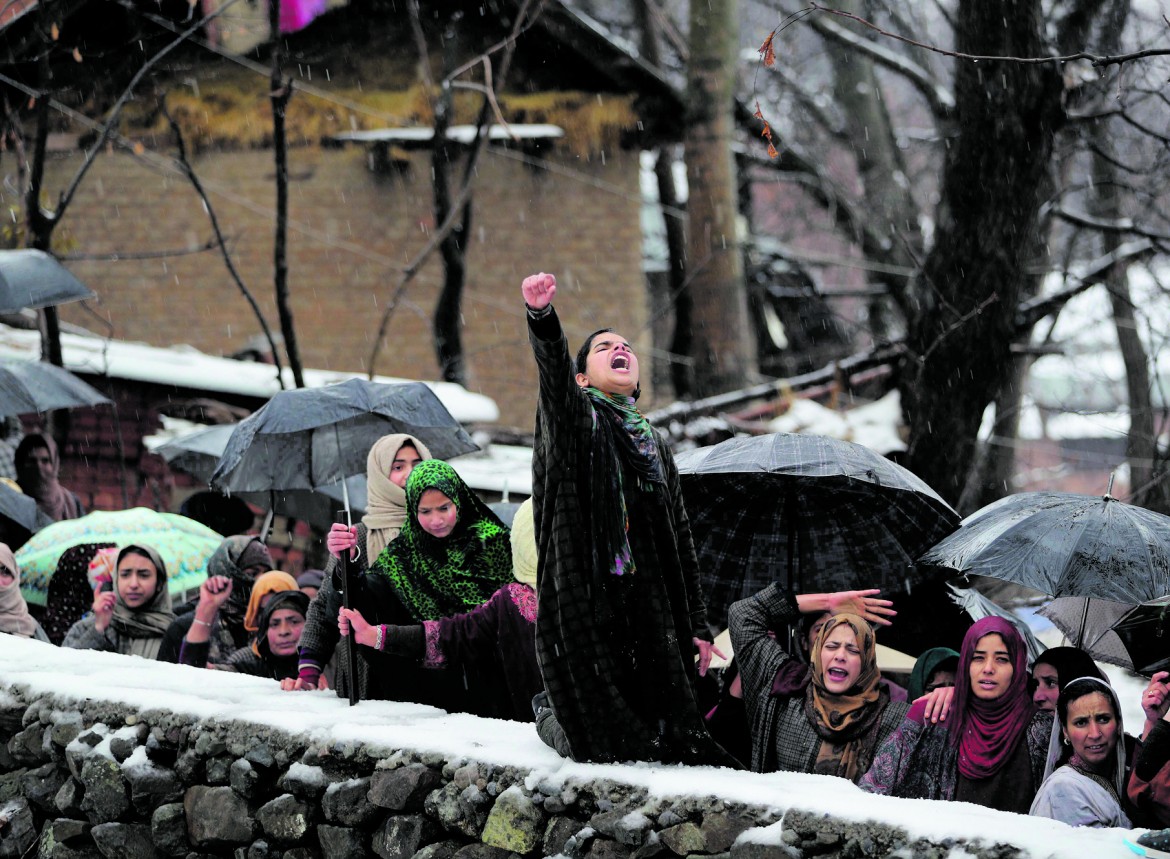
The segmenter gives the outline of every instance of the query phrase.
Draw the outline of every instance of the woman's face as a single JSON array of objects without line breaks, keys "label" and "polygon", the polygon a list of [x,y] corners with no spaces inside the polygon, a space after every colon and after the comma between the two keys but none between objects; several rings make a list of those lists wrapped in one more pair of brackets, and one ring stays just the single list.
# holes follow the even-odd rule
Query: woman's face
[{"label": "woman's face", "polygon": [[394,485],[404,489],[408,478],[413,469],[422,459],[416,448],[410,444],[404,444],[399,449],[392,461],[388,478]]},{"label": "woman's face", "polygon": [[136,609],[146,604],[154,597],[158,582],[157,568],[150,559],[134,553],[129,553],[122,558],[117,570],[117,590],[123,601],[129,608]]},{"label": "woman's face", "polygon": [[438,490],[433,488],[425,489],[420,498],[417,516],[420,526],[429,534],[437,538],[444,538],[452,532],[456,524],[458,516],[458,508],[450,498]]},{"label": "woman's face", "polygon": [[1094,766],[1104,763],[1116,746],[1119,738],[1117,722],[1112,702],[1104,692],[1092,692],[1069,703],[1064,729],[1064,733],[1075,754],[1085,763]]},{"label": "woman's face", "polygon": [[1060,691],[1059,678],[1056,668],[1051,665],[1043,663],[1038,663],[1033,666],[1031,675],[1035,683],[1035,690],[1033,694],[1033,700],[1038,709],[1045,711],[1055,712]]},{"label": "woman's face", "polygon": [[6,588],[11,586],[15,581],[15,574],[4,565],[0,565],[0,588]]},{"label": "woman's face", "polygon": [[955,684],[955,671],[948,669],[936,669],[931,675],[924,687],[924,691],[927,693],[931,692],[938,688],[947,687],[953,687]]},{"label": "woman's face", "polygon": [[56,477],[57,467],[53,460],[53,456],[48,447],[38,446],[29,450],[26,458],[24,467],[29,471],[35,472],[36,478],[43,482],[52,480]]},{"label": "woman's face", "polygon": [[991,633],[980,638],[976,644],[969,671],[972,692],[976,698],[984,700],[996,700],[1008,690],[1014,673],[1014,669],[1009,651],[1002,637],[997,633]]},{"label": "woman's face", "polygon": [[844,622],[834,628],[822,645],[820,655],[823,682],[827,690],[834,694],[842,694],[852,687],[860,676],[862,664],[861,654],[856,635],[851,627]]},{"label": "woman's face", "polygon": [[305,621],[304,615],[294,609],[278,609],[271,614],[266,635],[270,651],[274,656],[289,656],[296,653]]}]

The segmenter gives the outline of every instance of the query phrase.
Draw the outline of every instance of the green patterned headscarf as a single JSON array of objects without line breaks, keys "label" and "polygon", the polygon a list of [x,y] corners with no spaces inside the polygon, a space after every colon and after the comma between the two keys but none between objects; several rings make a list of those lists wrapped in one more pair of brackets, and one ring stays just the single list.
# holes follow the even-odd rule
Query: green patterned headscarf
[{"label": "green patterned headscarf", "polygon": [[[483,604],[501,587],[513,580],[509,530],[487,506],[465,484],[450,465],[440,460],[426,460],[415,466],[406,484],[407,518],[399,534],[374,561],[374,569],[389,578],[399,599],[417,621],[435,620],[467,611]],[[436,538],[425,531],[417,521],[420,498],[427,489],[436,489],[452,500],[458,509],[458,519],[454,530],[446,538]]]}]

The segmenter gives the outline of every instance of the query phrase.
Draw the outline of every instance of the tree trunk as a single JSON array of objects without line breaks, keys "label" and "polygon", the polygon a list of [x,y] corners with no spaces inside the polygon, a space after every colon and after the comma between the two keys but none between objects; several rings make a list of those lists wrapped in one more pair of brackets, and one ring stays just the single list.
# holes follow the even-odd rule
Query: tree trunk
[{"label": "tree trunk", "polygon": [[[462,319],[461,302],[466,276],[466,250],[465,237],[470,234],[471,200],[469,195],[462,209],[461,221],[441,240],[438,250],[443,264],[444,280],[435,308],[432,324],[433,339],[442,380],[466,385],[466,367],[461,336]],[[432,161],[433,211],[436,226],[445,222],[451,211],[450,170],[453,148],[447,138],[453,107],[451,85],[444,80],[439,98],[434,106]],[[455,65],[456,33],[452,30],[444,36],[445,79]]]},{"label": "tree trunk", "polygon": [[285,111],[293,89],[282,77],[283,44],[279,30],[279,0],[269,0],[269,14],[270,36],[273,47],[272,66],[269,92],[273,117],[273,139],[276,191],[276,221],[274,243],[274,289],[279,318],[287,356],[296,388],[305,387],[288,286],[287,240],[288,224],[288,150],[285,126]]},{"label": "tree trunk", "polygon": [[695,396],[705,396],[736,388],[755,375],[754,351],[745,333],[749,330],[742,261],[737,225],[737,186],[731,144],[733,128],[735,65],[738,37],[737,0],[690,0],[690,59],[688,69],[688,116],[685,152],[688,174],[687,238],[690,291],[694,301],[693,354],[695,361]]},{"label": "tree trunk", "polygon": [[[935,244],[914,284],[907,340],[909,356],[900,367],[899,386],[910,429],[908,466],[949,501],[957,501],[974,459],[977,434],[983,412],[1011,370],[1016,305],[1026,282],[1028,254],[1034,250],[1055,128],[1060,116],[1061,80],[1057,68],[1047,65],[956,59],[955,87],[958,121],[944,164]],[[956,50],[968,54],[1028,57],[1044,54],[1040,0],[961,0],[956,17]]]}]

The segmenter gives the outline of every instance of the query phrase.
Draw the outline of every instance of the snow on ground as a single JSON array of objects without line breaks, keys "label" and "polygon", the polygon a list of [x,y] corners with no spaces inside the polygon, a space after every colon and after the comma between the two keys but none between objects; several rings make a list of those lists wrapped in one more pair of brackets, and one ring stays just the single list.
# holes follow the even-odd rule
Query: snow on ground
[{"label": "snow on ground", "polygon": [[[1054,821],[998,812],[969,804],[919,801],[867,795],[842,779],[793,773],[753,774],[721,769],[655,765],[597,765],[566,762],[539,741],[531,724],[482,719],[419,705],[366,701],[352,708],[329,692],[282,692],[272,681],[243,675],[219,673],[105,653],[64,649],[0,634],[0,686],[27,686],[26,696],[53,695],[79,701],[86,698],[121,703],[138,710],[163,709],[200,719],[259,723],[306,735],[318,743],[357,743],[389,749],[405,748],[441,754],[449,759],[477,761],[530,769],[529,783],[606,778],[645,788],[654,795],[710,797],[784,810],[792,808],[858,821],[875,820],[905,828],[912,836],[938,840],[949,838],[1012,843],[1035,857],[1093,856],[1097,859],[1126,859],[1131,855],[1122,842],[1125,831],[1074,829]],[[780,843],[780,824],[746,835],[755,842]]]}]

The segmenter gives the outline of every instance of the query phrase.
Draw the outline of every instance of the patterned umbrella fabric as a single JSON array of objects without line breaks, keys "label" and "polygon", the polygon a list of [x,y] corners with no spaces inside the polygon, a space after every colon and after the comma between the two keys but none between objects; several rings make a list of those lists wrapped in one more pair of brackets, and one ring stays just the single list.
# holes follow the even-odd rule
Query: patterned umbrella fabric
[{"label": "patterned umbrella fabric", "polygon": [[1170,594],[1170,517],[1118,501],[1110,496],[1095,496],[1053,492],[1028,492],[1007,496],[979,510],[963,520],[961,527],[918,559],[921,564],[935,565],[962,573],[989,576],[1022,585],[1053,597],[1080,596],[1137,604]]},{"label": "patterned umbrella fabric", "polygon": [[2,359],[0,363],[0,418],[18,415],[44,412],[57,409],[103,405],[111,402],[107,397],[69,372],[46,362],[11,359]]},{"label": "patterned umbrella fabric", "polygon": [[822,592],[873,587],[902,591],[922,579],[912,566],[915,557],[957,527],[959,516],[942,498],[911,472],[862,445],[821,436],[781,433],[733,439],[676,456],[701,571],[710,621],[723,625],[729,605],[778,580],[798,590]]},{"label": "patterned umbrella fabric", "polygon": [[44,606],[50,580],[64,551],[73,546],[88,543],[113,543],[120,547],[135,543],[150,545],[158,551],[167,567],[169,592],[177,595],[196,588],[206,579],[206,562],[223,540],[222,536],[206,526],[178,514],[162,513],[141,507],[128,510],[111,512],[97,511],[77,519],[59,521],[42,529],[15,554],[21,569],[21,590],[28,604]]}]

